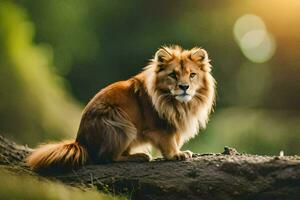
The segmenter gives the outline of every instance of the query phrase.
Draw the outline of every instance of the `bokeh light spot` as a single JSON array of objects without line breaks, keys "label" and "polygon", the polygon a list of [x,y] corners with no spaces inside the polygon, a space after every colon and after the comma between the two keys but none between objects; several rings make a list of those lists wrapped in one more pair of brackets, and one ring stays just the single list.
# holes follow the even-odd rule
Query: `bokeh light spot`
[{"label": "bokeh light spot", "polygon": [[239,18],[235,23],[233,30],[235,38],[243,53],[247,58],[253,62],[258,63],[262,63],[267,61],[274,55],[276,48],[276,42],[272,34],[268,32],[265,25],[263,21],[260,17],[253,15],[247,14]]}]

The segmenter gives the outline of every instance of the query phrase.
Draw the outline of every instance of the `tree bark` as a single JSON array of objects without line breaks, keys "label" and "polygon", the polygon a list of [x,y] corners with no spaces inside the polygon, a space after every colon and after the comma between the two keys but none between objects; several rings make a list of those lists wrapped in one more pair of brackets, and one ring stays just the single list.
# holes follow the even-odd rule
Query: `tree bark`
[{"label": "tree bark", "polygon": [[[237,153],[234,149],[225,147],[225,151],[221,154],[196,154],[192,159],[184,161],[166,161],[162,159],[157,159],[149,163],[126,162],[114,163],[102,165],[93,165],[85,166],[78,170],[62,174],[53,174],[47,178],[56,179],[71,186],[87,188],[95,186],[101,191],[109,191],[118,194],[127,194],[133,199],[203,199],[207,200],[251,199],[261,200],[272,199],[300,199],[300,156],[262,156],[241,154]],[[0,135],[0,165],[5,166],[19,167],[32,174],[31,170],[25,165],[24,159],[32,150],[27,147],[18,145]]]}]

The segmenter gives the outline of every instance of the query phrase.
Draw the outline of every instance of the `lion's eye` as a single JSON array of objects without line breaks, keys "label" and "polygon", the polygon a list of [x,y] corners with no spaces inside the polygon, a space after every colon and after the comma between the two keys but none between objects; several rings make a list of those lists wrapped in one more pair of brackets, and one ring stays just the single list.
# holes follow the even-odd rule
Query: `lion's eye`
[{"label": "lion's eye", "polygon": [[176,79],[176,74],[177,73],[173,72],[169,74],[168,75],[168,76],[174,79]]},{"label": "lion's eye", "polygon": [[196,76],[196,73],[191,73],[190,76],[191,80],[192,79]]}]

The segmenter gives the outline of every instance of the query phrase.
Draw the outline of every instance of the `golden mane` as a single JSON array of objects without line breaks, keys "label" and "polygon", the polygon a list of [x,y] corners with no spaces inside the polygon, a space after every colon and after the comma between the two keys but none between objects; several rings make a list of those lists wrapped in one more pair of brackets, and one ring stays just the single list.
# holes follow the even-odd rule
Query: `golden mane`
[{"label": "golden mane", "polygon": [[[153,59],[148,66],[145,67],[143,73],[145,73],[145,86],[146,90],[152,101],[153,105],[160,117],[165,119],[177,129],[181,134],[183,138],[182,143],[195,136],[199,129],[204,129],[207,123],[211,112],[215,103],[215,87],[216,83],[213,77],[210,73],[210,71],[206,72],[204,76],[204,85],[199,89],[195,95],[192,100],[186,103],[181,103],[176,100],[169,95],[164,94],[157,90],[155,86],[156,78],[156,71],[157,67],[160,63],[155,59]],[[180,57],[184,50],[177,46],[173,46],[169,47],[163,47],[175,57]],[[204,63],[202,63],[205,67],[211,67],[209,63],[208,57]],[[196,51],[197,48],[195,48],[190,51]],[[184,57],[180,59],[185,59]]]}]

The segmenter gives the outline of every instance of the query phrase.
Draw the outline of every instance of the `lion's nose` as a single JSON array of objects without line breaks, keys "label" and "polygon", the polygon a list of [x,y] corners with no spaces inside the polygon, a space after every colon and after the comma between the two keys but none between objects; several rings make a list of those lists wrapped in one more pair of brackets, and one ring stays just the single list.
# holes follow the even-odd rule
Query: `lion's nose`
[{"label": "lion's nose", "polygon": [[179,88],[185,91],[189,88],[189,85],[187,84],[179,84]]}]

